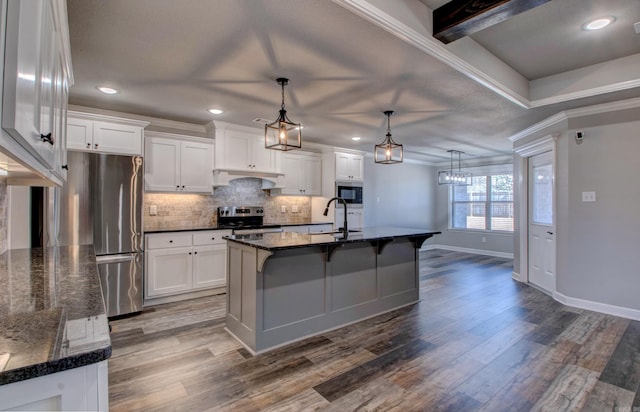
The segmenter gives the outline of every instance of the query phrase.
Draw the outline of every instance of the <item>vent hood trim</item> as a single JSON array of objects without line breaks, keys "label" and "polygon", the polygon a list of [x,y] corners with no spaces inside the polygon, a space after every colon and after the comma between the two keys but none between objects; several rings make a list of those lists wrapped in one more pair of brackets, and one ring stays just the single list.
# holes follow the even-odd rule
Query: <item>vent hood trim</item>
[{"label": "vent hood trim", "polygon": [[213,187],[228,186],[232,180],[244,178],[257,178],[262,179],[262,189],[270,189],[283,188],[285,187],[284,180],[284,173],[275,173],[254,171],[238,170],[216,169],[213,172]]}]

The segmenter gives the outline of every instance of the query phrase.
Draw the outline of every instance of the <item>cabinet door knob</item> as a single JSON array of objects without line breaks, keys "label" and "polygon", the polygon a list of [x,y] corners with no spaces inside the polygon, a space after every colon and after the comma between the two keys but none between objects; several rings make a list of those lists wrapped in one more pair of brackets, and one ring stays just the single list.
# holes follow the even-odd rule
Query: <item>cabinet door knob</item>
[{"label": "cabinet door knob", "polygon": [[173,243],[173,240],[169,240],[169,243]]},{"label": "cabinet door knob", "polygon": [[547,231],[546,233],[550,235],[553,235],[553,232]]},{"label": "cabinet door knob", "polygon": [[178,185],[175,187],[178,189],[181,187]]},{"label": "cabinet door knob", "polygon": [[182,185],[182,189],[186,188],[184,187],[186,186]]},{"label": "cabinet door knob", "polygon": [[97,144],[99,143],[95,143],[94,146],[96,149],[97,149],[99,145]]},{"label": "cabinet door knob", "polygon": [[90,142],[89,144],[88,142],[86,145],[87,148],[90,148],[91,146]]},{"label": "cabinet door knob", "polygon": [[51,131],[50,133],[46,134],[47,135],[41,134],[41,140],[44,142],[50,143],[52,145],[54,144],[54,140],[52,136],[52,135]]},{"label": "cabinet door knob", "polygon": [[61,168],[68,171],[69,169],[67,164],[63,165],[62,164]]},{"label": "cabinet door knob", "polygon": [[197,255],[198,252],[196,251],[193,253]]},{"label": "cabinet door knob", "polygon": [[193,253],[189,252],[188,254],[191,255]]},{"label": "cabinet door knob", "polygon": [[212,237],[211,240],[215,240],[215,237]]}]

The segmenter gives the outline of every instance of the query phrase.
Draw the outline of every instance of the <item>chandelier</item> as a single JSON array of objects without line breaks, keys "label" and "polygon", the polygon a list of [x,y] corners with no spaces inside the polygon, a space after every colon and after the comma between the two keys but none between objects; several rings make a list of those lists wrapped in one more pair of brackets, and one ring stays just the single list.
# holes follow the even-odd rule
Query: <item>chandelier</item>
[{"label": "chandelier", "polygon": [[298,123],[294,123],[287,117],[284,98],[284,86],[288,84],[289,79],[285,78],[276,78],[277,83],[281,85],[282,91],[282,101],[279,115],[275,121],[265,125],[265,148],[270,149],[286,151],[301,148],[301,132],[302,126]]},{"label": "chandelier", "polygon": [[374,159],[375,163],[388,164],[399,163],[403,162],[403,145],[395,142],[392,138],[390,127],[390,117],[394,112],[389,110],[384,112],[387,117],[388,124],[387,129],[386,136],[382,143],[375,145],[374,154]]},{"label": "chandelier", "polygon": [[[438,171],[438,184],[443,185],[447,184],[450,185],[467,186],[472,184],[472,173],[461,172],[461,156],[464,152],[456,150],[449,150],[446,152],[450,153],[450,170]],[[457,170],[454,170],[453,165],[454,155],[457,154],[458,160],[458,166]]]}]

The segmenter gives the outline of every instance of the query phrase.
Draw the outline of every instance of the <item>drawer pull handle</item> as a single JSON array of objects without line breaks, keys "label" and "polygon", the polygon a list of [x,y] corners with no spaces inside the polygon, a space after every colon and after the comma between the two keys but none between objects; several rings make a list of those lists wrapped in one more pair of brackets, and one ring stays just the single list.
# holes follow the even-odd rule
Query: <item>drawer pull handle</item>
[{"label": "drawer pull handle", "polygon": [[173,243],[173,240],[169,240],[169,243]]},{"label": "drawer pull handle", "polygon": [[49,133],[45,135],[43,134],[41,134],[41,140],[44,142],[50,143],[52,145],[54,144],[54,140],[52,136],[52,133]]},{"label": "drawer pull handle", "polygon": [[211,240],[215,240],[215,237],[212,237]]}]

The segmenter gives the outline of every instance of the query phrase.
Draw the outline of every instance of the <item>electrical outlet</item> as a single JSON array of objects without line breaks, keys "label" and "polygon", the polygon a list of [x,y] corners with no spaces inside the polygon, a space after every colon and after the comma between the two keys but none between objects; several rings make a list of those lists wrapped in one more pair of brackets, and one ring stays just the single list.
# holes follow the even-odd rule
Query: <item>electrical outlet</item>
[{"label": "electrical outlet", "polygon": [[582,192],[582,202],[595,202],[596,200],[596,192]]},{"label": "electrical outlet", "polygon": [[293,205],[292,208],[292,213],[298,213],[299,211],[298,207],[297,205]]},{"label": "electrical outlet", "polygon": [[286,206],[282,205],[284,206],[281,206],[281,213],[286,213],[287,209]]},{"label": "electrical outlet", "polygon": [[149,212],[151,216],[156,216],[157,214],[157,205],[150,205],[150,209]]}]

